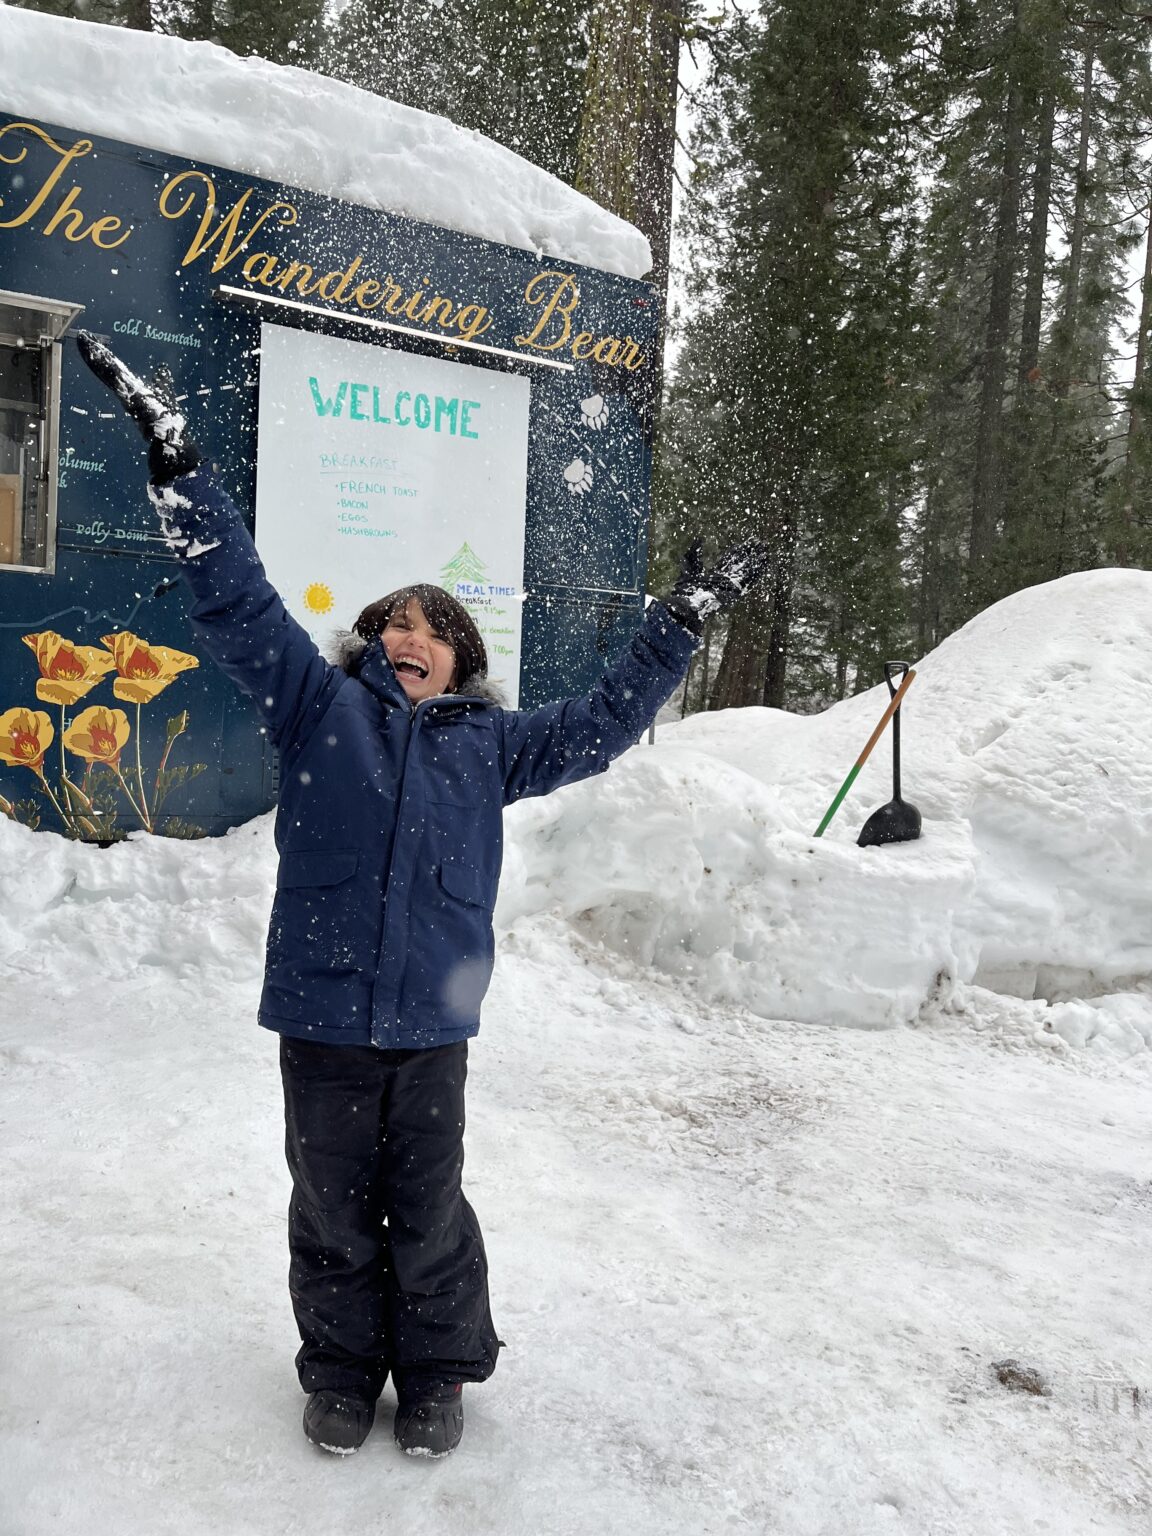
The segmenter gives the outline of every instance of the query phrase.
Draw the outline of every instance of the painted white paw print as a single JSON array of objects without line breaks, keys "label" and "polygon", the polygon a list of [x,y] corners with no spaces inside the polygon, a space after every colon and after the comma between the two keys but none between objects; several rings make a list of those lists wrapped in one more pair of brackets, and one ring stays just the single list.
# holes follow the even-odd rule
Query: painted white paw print
[{"label": "painted white paw print", "polygon": [[579,458],[574,458],[563,472],[569,493],[576,495],[583,495],[593,487],[593,475],[591,467]]},{"label": "painted white paw print", "polygon": [[608,407],[603,397],[598,394],[580,402],[584,425],[595,430],[601,430],[607,425],[609,418]]}]

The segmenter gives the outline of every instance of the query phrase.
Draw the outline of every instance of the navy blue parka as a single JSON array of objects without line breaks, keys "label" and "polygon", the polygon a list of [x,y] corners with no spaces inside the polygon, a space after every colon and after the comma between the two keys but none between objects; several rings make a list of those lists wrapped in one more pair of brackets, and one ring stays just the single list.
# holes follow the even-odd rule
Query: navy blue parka
[{"label": "navy blue parka", "polygon": [[410,704],[378,638],[345,670],[330,664],[283,604],[234,505],[210,473],[201,468],[152,493],[196,601],[191,616],[206,652],[255,702],[282,757],[275,838],[280,857],[259,1022],[279,1033],[329,1043],[401,1048],[440,1046],[475,1035],[493,964],[492,914],[502,862],[502,807],[595,775],[637,740],[683,676],[697,641],[658,603],[652,604],[637,635],[586,696],[518,712],[465,692]]}]

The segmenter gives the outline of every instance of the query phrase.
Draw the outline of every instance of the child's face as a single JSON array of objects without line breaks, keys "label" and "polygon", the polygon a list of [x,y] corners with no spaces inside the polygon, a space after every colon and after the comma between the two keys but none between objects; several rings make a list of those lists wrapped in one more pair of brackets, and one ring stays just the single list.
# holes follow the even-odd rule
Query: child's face
[{"label": "child's face", "polygon": [[403,611],[392,615],[380,636],[385,650],[392,663],[402,688],[412,704],[448,692],[454,680],[455,654],[451,645],[430,626],[419,603],[413,599]]}]

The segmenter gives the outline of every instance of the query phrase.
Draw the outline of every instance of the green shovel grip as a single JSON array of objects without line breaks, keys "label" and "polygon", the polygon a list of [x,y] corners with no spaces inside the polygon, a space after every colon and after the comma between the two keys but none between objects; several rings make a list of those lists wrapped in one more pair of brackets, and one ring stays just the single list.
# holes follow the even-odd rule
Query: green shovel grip
[{"label": "green shovel grip", "polygon": [[840,789],[829,807],[814,835],[816,837],[821,837],[834,817],[844,799],[850,790],[863,765],[859,762],[853,765]]}]

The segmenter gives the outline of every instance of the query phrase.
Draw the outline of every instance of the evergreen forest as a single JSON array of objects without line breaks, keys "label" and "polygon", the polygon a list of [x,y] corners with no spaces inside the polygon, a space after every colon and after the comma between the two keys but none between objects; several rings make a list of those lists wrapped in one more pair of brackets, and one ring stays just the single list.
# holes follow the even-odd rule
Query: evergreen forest
[{"label": "evergreen forest", "polygon": [[341,9],[313,0],[46,0],[34,8],[202,39],[326,73],[483,131],[637,223],[653,243],[653,279],[667,298],[665,370],[656,427],[650,589],[666,589],[688,544],[701,539],[705,555],[749,534],[766,540],[773,556],[768,588],[707,637],[689,680],[687,710],[761,703],[808,712],[879,681],[885,659],[920,657],[977,612],[1016,589],[1101,565],[1152,568],[1152,63],[1152,0],[767,0],[735,6],[721,0],[353,0]]}]

